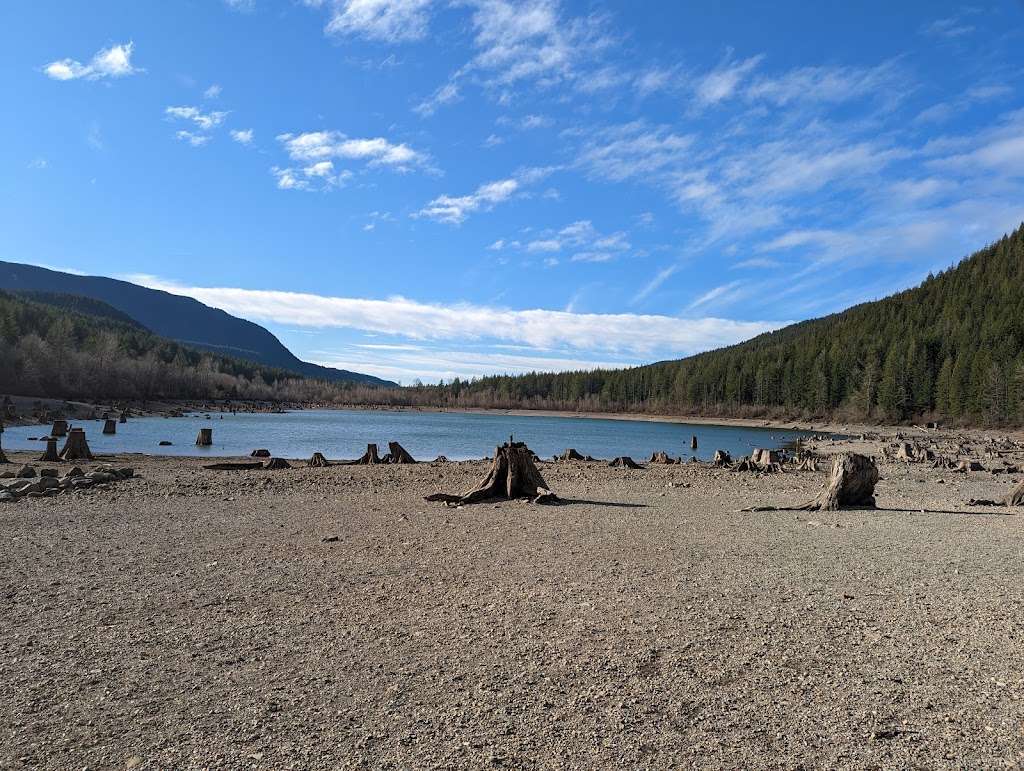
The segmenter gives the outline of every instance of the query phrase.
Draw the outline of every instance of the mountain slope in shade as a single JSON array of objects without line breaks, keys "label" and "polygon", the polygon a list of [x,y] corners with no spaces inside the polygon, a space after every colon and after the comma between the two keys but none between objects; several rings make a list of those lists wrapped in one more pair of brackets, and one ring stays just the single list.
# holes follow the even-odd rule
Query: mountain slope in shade
[{"label": "mountain slope in shade", "polygon": [[268,330],[252,322],[235,317],[222,310],[209,307],[194,299],[136,285],[129,282],[103,277],[75,275],[23,264],[0,261],[0,288],[15,291],[45,291],[79,295],[100,300],[124,313],[156,334],[195,348],[210,350],[222,354],[300,373],[308,377],[390,386],[397,384],[368,375],[318,365],[299,360]]}]

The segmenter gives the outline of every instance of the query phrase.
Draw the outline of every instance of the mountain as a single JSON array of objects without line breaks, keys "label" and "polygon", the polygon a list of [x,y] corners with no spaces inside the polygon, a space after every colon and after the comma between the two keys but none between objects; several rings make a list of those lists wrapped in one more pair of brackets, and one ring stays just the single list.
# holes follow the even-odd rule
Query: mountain
[{"label": "mountain", "polygon": [[452,383],[447,393],[461,403],[518,404],[549,408],[752,415],[775,411],[897,421],[935,414],[967,422],[1024,422],[1024,223],[1020,228],[912,289],[826,317],[801,322],[733,346],[679,360],[626,369],[484,378],[473,383]]},{"label": "mountain", "polygon": [[195,348],[209,350],[220,354],[298,373],[308,377],[386,386],[398,385],[369,375],[317,365],[299,360],[268,330],[252,322],[235,317],[219,309],[209,307],[193,299],[105,277],[75,275],[28,265],[0,261],[0,289],[22,292],[51,292],[83,296],[105,302],[156,334]]}]

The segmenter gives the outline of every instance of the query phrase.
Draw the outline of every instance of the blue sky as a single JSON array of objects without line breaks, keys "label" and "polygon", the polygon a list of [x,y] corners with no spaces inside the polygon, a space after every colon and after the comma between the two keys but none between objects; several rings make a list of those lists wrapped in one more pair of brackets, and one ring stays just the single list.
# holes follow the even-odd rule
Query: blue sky
[{"label": "blue sky", "polygon": [[745,2],[722,0],[658,3],[480,0],[107,0],[102,3],[7,0],[0,9],[2,91],[0,259],[121,278],[187,295],[265,325],[302,359],[403,381],[642,364],[730,344],[793,321],[820,316],[909,287],[1017,227],[1024,218],[1024,2]]}]

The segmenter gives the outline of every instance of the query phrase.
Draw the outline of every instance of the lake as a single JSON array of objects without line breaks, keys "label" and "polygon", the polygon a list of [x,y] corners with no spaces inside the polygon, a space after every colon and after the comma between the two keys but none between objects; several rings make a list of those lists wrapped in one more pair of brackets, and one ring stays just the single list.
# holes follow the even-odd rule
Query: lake
[{"label": "lake", "polygon": [[[247,414],[194,413],[182,418],[133,418],[118,426],[116,435],[102,435],[103,421],[72,421],[72,425],[85,429],[90,449],[97,454],[132,453],[220,457],[247,456],[255,448],[267,448],[275,456],[301,460],[321,451],[329,460],[358,458],[365,452],[367,443],[376,443],[384,456],[389,441],[397,441],[418,460],[432,460],[441,454],[452,460],[479,459],[492,454],[495,445],[504,443],[512,434],[516,441],[524,441],[541,459],[562,454],[566,448],[573,448],[582,454],[609,459],[624,455],[643,461],[659,450],[671,455],[710,461],[716,449],[728,450],[734,457],[751,454],[756,447],[777,448],[809,434],[775,429],[608,419],[481,413],[466,414],[407,411],[301,410],[282,414],[267,413]],[[38,425],[6,428],[1,445],[9,450],[45,450],[45,443],[28,439],[48,435],[50,426]],[[200,448],[194,444],[200,428],[212,428],[213,446]],[[691,436],[698,438],[698,450],[690,451]],[[161,440],[172,441],[172,446],[159,446]]]}]

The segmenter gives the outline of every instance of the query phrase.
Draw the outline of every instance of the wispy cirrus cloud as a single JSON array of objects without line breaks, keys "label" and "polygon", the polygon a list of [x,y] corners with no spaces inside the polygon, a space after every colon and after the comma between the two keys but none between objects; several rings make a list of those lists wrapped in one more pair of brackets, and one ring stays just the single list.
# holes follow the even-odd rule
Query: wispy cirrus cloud
[{"label": "wispy cirrus cloud", "polygon": [[200,108],[193,106],[170,106],[165,109],[165,118],[170,121],[183,120],[192,122],[195,126],[195,130],[182,129],[175,132],[176,137],[194,147],[200,147],[206,144],[211,140],[213,131],[223,123],[229,112],[224,111],[217,111],[205,112]]},{"label": "wispy cirrus cloud", "polygon": [[544,178],[556,170],[554,167],[521,169],[511,177],[482,184],[472,193],[462,196],[440,195],[429,202],[412,216],[426,218],[440,223],[460,225],[472,214],[481,211],[488,211],[497,205],[511,200],[517,196],[527,195],[525,187]]},{"label": "wispy cirrus cloud", "polygon": [[98,51],[88,64],[67,58],[44,65],[40,70],[52,79],[62,81],[81,79],[95,80],[107,77],[118,78],[144,71],[131,65],[131,58],[134,48],[134,42],[129,42]]},{"label": "wispy cirrus cloud", "polygon": [[315,8],[328,7],[329,19],[325,29],[327,34],[341,37],[356,36],[379,42],[393,43],[419,40],[427,34],[431,6],[435,4],[432,0],[303,0],[304,5]]}]

